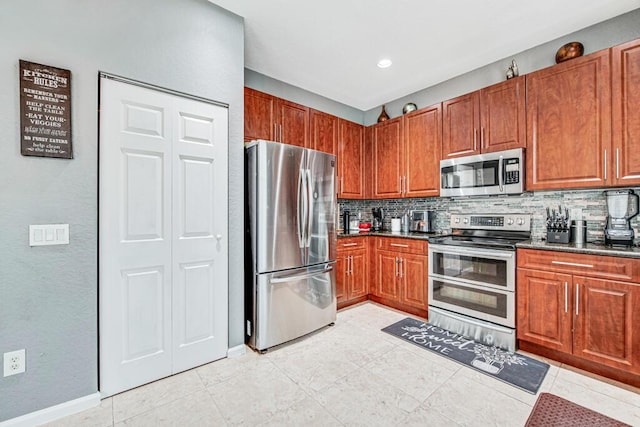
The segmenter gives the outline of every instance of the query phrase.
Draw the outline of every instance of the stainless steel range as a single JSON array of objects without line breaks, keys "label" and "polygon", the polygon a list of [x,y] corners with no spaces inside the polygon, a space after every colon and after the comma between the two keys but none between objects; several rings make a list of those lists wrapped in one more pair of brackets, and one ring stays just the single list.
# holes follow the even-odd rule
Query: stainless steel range
[{"label": "stainless steel range", "polygon": [[450,219],[452,235],[429,240],[429,323],[472,338],[476,341],[514,351],[516,343],[515,326],[516,242],[530,239],[531,215],[501,214],[482,214],[466,215],[452,214]]}]

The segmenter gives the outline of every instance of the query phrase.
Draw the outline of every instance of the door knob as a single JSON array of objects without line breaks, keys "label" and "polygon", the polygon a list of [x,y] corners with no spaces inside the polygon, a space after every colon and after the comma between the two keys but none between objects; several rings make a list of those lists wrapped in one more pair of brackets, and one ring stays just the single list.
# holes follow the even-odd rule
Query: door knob
[{"label": "door knob", "polygon": [[221,240],[223,236],[220,234],[218,234],[214,237],[219,241]]}]

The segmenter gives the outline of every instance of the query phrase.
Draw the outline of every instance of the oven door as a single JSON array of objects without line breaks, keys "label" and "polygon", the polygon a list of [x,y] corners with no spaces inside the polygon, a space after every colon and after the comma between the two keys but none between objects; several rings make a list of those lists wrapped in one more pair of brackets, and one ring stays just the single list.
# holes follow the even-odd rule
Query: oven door
[{"label": "oven door", "polygon": [[429,305],[508,327],[515,328],[515,293],[456,281],[429,275]]},{"label": "oven door", "polygon": [[505,291],[515,292],[515,251],[505,250],[484,249],[469,247],[464,247],[445,245],[429,244],[429,277],[436,276],[444,279]]}]

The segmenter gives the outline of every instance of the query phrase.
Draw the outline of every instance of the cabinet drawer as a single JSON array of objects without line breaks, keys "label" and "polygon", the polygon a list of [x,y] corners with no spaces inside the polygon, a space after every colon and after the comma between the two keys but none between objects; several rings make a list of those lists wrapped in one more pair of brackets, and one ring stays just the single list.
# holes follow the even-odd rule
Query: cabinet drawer
[{"label": "cabinet drawer", "polygon": [[337,250],[341,252],[342,251],[357,249],[362,249],[366,248],[367,238],[365,237],[357,237],[355,238],[341,238],[337,239]]},{"label": "cabinet drawer", "polygon": [[401,238],[396,238],[378,237],[376,246],[378,249],[397,252],[420,254],[427,254],[427,240],[421,240]]},{"label": "cabinet drawer", "polygon": [[616,257],[562,252],[542,250],[518,249],[517,254],[517,264],[519,268],[525,268],[539,270],[544,270],[586,276],[636,282],[640,280],[640,260]]}]

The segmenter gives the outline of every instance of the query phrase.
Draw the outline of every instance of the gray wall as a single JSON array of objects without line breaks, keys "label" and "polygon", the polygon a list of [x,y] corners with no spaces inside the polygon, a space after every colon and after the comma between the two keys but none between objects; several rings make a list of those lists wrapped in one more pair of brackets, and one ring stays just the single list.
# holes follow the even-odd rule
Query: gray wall
[{"label": "gray wall", "polygon": [[[385,109],[388,115],[392,118],[402,115],[402,107],[409,102],[414,102],[420,109],[482,88],[505,80],[505,73],[512,60],[517,60],[520,76],[555,64],[555,54],[559,47],[571,41],[580,41],[584,46],[586,54],[590,53],[640,37],[640,8],[630,12],[592,26],[547,43],[513,55],[475,70],[385,104]],[[364,112],[364,125],[370,125],[376,123],[382,108],[378,107]],[[437,66],[436,60],[433,66]]]},{"label": "gray wall", "polygon": [[364,112],[355,108],[343,104],[272,78],[249,69],[245,69],[245,86],[294,102],[361,124],[363,124]]},{"label": "gray wall", "polygon": [[[230,183],[229,264],[229,345],[243,344],[243,240],[242,236],[243,126],[243,94],[244,42],[242,19],[204,0],[54,0],[2,1],[0,21],[0,353],[26,348],[26,373],[0,379],[0,421],[94,393],[98,390],[97,329],[97,139],[98,71],[105,71],[176,90],[228,103],[230,107],[229,179]],[[69,69],[72,74],[72,115],[74,160],[66,160],[20,156],[18,59]],[[28,224],[70,223],[70,245],[30,248],[28,244]]]}]

